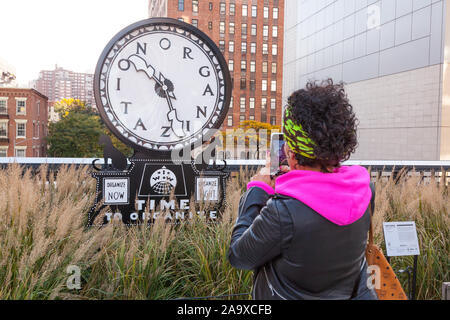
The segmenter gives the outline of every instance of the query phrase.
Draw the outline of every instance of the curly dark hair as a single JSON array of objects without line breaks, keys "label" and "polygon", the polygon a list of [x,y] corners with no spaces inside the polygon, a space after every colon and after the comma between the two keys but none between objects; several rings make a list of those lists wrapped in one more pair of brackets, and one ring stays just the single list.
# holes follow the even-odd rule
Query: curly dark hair
[{"label": "curly dark hair", "polygon": [[311,159],[296,153],[296,158],[300,165],[313,166],[319,165],[325,172],[327,167],[338,167],[341,162],[348,160],[357,147],[357,129],[358,121],[354,113],[351,105],[345,92],[343,83],[334,84],[332,79],[328,79],[318,84],[317,81],[311,81],[307,83],[306,87],[295,92],[288,98],[288,103],[290,107],[290,118],[296,123],[300,123],[304,130],[315,143],[314,150],[315,159]]}]

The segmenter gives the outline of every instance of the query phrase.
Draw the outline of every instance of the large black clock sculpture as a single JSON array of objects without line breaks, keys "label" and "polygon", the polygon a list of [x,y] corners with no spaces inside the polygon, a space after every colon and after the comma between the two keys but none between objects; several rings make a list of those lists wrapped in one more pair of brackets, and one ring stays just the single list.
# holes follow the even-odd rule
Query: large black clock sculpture
[{"label": "large black clock sculpture", "polygon": [[[190,217],[195,214],[203,214],[212,219],[217,217],[225,196],[225,183],[228,173],[207,162],[192,157],[190,150],[203,144],[210,143],[226,117],[231,97],[231,79],[227,65],[221,52],[210,38],[192,25],[171,18],[153,18],[135,23],[122,30],[108,43],[98,62],[95,74],[94,89],[97,108],[108,129],[123,142],[135,150],[134,154],[128,161],[112,145],[110,140],[105,135],[100,142],[104,145],[105,163],[101,169],[93,166],[98,170],[92,174],[97,180],[97,192],[96,201],[89,214],[89,224],[107,223],[113,219],[120,219],[127,224],[136,224],[162,217],[173,222]],[[192,208],[191,199],[198,203],[216,204],[207,212],[199,212]],[[111,209],[100,216],[106,206]],[[183,157],[173,157],[182,151]]]}]

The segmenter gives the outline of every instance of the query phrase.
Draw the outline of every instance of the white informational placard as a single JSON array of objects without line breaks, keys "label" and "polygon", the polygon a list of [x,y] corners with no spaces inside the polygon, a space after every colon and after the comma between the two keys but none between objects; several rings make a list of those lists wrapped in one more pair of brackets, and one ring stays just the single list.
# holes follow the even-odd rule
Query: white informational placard
[{"label": "white informational placard", "polygon": [[108,205],[129,204],[129,178],[104,178],[103,184],[104,190],[103,189],[104,200],[104,204]]},{"label": "white informational placard", "polygon": [[219,201],[219,178],[215,177],[213,178],[197,178],[196,181],[197,184],[196,189],[196,201],[209,201],[213,202],[215,201]]},{"label": "white informational placard", "polygon": [[383,222],[383,227],[386,246],[388,256],[405,256],[420,255],[419,246],[416,228],[416,225],[414,221],[408,221],[406,222]]}]

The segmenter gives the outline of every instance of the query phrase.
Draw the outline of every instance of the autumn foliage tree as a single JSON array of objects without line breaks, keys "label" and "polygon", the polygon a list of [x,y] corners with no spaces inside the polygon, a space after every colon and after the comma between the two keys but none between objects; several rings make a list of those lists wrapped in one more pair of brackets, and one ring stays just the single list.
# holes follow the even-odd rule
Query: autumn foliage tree
[{"label": "autumn foliage tree", "polygon": [[[256,158],[260,160],[260,149],[267,149],[270,147],[270,138],[272,133],[281,131],[281,127],[276,125],[272,125],[268,123],[260,122],[252,120],[246,120],[239,123],[239,126],[231,132],[228,130],[221,132],[224,149],[231,150],[235,150],[236,147],[243,146],[249,151],[251,150],[256,151]],[[228,145],[230,142],[231,141],[232,145]],[[256,146],[256,150],[252,149]]]},{"label": "autumn foliage tree", "polygon": [[[270,148],[270,138],[272,133],[276,132],[280,132],[281,127],[277,125],[272,125],[268,123],[251,120],[246,120],[239,123],[239,128],[243,129],[247,133],[245,136],[245,145],[248,146],[250,145],[250,141],[253,140],[255,144],[256,142],[257,156],[258,161],[260,157],[260,149],[262,148],[266,149],[266,150]],[[251,132],[254,134],[249,134]]]},{"label": "autumn foliage tree", "polygon": [[63,99],[55,104],[54,109],[59,115],[60,120],[49,125],[49,134],[47,138],[47,142],[49,146],[48,154],[52,157],[103,157],[103,149],[99,142],[99,138],[102,134],[106,134],[110,136],[114,146],[127,156],[131,156],[132,150],[126,146],[115,137],[110,132],[105,126],[96,110],[82,101],[77,99]]}]

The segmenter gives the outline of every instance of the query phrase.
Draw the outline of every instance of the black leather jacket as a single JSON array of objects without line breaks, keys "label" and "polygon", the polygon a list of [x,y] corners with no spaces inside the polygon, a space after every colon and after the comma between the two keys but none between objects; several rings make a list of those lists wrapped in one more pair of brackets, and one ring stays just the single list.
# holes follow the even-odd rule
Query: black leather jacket
[{"label": "black leather jacket", "polygon": [[[359,220],[347,226],[339,226],[326,219],[298,200],[293,198],[277,195],[271,196],[261,189],[254,186],[242,196],[239,205],[239,216],[233,231],[228,256],[230,263],[236,268],[254,270],[253,299],[376,299],[375,291],[367,289],[367,264],[365,258],[365,250],[370,222],[369,207]],[[371,205],[374,206],[374,189],[371,183],[372,193]]]}]

